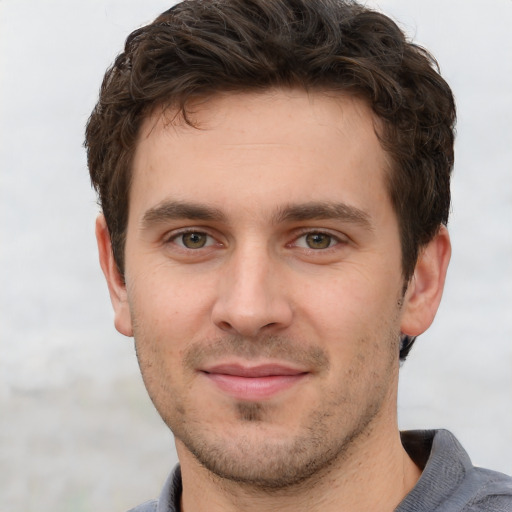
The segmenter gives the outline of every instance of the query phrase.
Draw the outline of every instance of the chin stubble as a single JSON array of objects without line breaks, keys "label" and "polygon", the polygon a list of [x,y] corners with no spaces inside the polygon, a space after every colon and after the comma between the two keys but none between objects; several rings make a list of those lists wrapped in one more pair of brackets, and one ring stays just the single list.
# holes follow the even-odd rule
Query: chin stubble
[{"label": "chin stubble", "polygon": [[[332,467],[350,456],[350,450],[360,438],[370,435],[373,420],[379,413],[387,388],[373,384],[373,395],[363,410],[359,410],[358,398],[346,393],[333,393],[324,396],[322,401],[308,414],[307,421],[298,432],[285,439],[273,439],[271,433],[267,444],[264,440],[266,431],[273,419],[273,406],[264,402],[253,403],[241,402],[234,403],[234,413],[240,424],[250,428],[252,433],[256,433],[257,441],[248,434],[243,434],[243,428],[237,438],[223,438],[224,433],[204,436],[207,426],[203,429],[189,429],[186,425],[190,410],[182,418],[184,422],[174,422],[174,432],[201,465],[216,477],[226,482],[233,482],[259,492],[289,492],[298,486],[306,487],[330,471]],[[239,356],[245,359],[274,358],[305,366],[319,373],[329,370],[329,360],[327,354],[317,347],[299,346],[286,338],[271,336],[256,341],[233,337],[190,347],[184,358],[184,364],[190,370],[201,366],[202,361],[223,356]],[[357,361],[357,368],[351,368],[347,373],[348,379],[357,379],[366,374],[362,370],[367,362],[363,354]],[[342,425],[333,424],[333,411],[346,410],[347,418],[342,418]],[[362,342],[370,351],[372,343]],[[338,435],[332,431],[339,427],[341,431]]]}]

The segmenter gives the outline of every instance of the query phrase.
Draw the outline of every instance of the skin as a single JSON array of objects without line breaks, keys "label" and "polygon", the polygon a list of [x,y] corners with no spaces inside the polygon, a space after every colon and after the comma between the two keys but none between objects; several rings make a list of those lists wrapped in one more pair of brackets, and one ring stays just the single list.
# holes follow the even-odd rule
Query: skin
[{"label": "skin", "polygon": [[125,280],[117,273],[103,216],[96,221],[100,260],[109,285],[117,330],[135,338],[137,354],[146,387],[161,416],[174,433],[183,476],[183,511],[273,510],[393,510],[421,475],[400,444],[397,422],[398,346],[400,333],[418,335],[429,327],[439,304],[450,254],[449,237],[444,227],[422,251],[404,296],[398,223],[386,191],[385,178],[389,163],[375,133],[376,120],[363,101],[346,96],[273,89],[264,93],[218,95],[192,106],[193,128],[171,112],[153,114],[143,125],[136,151],[127,230]]}]

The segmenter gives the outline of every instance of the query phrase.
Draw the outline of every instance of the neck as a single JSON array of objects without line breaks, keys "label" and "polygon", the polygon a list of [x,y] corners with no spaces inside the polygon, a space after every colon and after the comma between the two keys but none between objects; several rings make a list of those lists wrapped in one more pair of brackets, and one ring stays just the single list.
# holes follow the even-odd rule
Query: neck
[{"label": "neck", "polygon": [[183,482],[182,512],[241,512],[264,511],[327,512],[341,511],[360,512],[371,510],[377,512],[392,511],[415,485],[420,476],[421,472],[402,447],[398,429],[395,425],[383,431],[380,424],[380,430],[371,432],[354,442],[350,449],[330,466],[308,480],[289,488],[281,489],[264,489],[226,480],[214,475],[199,464],[193,456],[177,440],[177,447],[180,458]]}]

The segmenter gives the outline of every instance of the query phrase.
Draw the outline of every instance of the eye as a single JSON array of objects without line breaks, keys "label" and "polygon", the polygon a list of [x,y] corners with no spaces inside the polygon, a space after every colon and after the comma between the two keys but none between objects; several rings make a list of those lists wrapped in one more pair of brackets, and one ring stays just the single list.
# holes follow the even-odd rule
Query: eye
[{"label": "eye", "polygon": [[182,233],[176,235],[169,240],[173,242],[179,246],[188,249],[200,249],[214,244],[215,243],[214,239],[207,234],[203,232],[197,231],[192,231],[188,232]]},{"label": "eye", "polygon": [[321,232],[312,232],[303,235],[296,240],[295,245],[299,247],[304,248],[316,250],[320,250],[329,248],[339,243],[339,239],[327,233]]},{"label": "eye", "polygon": [[331,246],[333,240],[331,236],[324,233],[312,233],[305,236],[305,241],[309,248],[316,249],[325,249]]}]

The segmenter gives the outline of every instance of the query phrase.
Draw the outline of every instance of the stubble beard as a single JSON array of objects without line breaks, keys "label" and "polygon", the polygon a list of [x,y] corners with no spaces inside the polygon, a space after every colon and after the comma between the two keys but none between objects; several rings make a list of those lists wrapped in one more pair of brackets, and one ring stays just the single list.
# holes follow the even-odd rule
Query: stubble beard
[{"label": "stubble beard", "polygon": [[[364,349],[352,368],[347,369],[347,379],[360,379],[364,375],[370,382],[363,382],[363,392],[350,385],[323,395],[322,402],[311,410],[298,430],[287,437],[272,438],[272,405],[268,403],[239,401],[234,403],[234,413],[241,428],[239,434],[230,435],[218,426],[206,424],[202,413],[178,396],[172,397],[172,390],[167,389],[161,400],[149,393],[163,419],[179,441],[210,474],[222,481],[236,483],[255,490],[270,493],[289,490],[315,482],[351,457],[358,442],[371,435],[375,422],[389,394],[389,386],[398,356],[398,333],[388,332],[389,362],[377,376],[365,371],[366,360]],[[230,337],[204,345],[198,344],[189,349],[184,359],[184,365],[193,368],[205,355],[219,355],[228,354],[246,357],[275,357],[308,364],[314,368],[328,370],[329,362],[326,354],[317,348],[298,350],[291,341],[280,337],[269,336],[256,342],[237,337]],[[371,351],[372,343],[362,340],[361,344]],[[144,375],[144,363],[139,357],[139,362]],[[270,432],[270,438],[265,437],[265,432]],[[168,403],[172,401],[172,411]]]},{"label": "stubble beard", "polygon": [[[257,445],[253,439],[248,439],[241,436],[237,439],[218,439],[214,441],[184,428],[169,425],[176,437],[204,468],[221,481],[238,484],[249,490],[271,494],[284,492],[294,492],[299,486],[303,489],[315,487],[316,483],[327,476],[336,467],[340,467],[350,457],[351,449],[358,440],[369,435],[370,426],[378,411],[376,407],[363,416],[350,430],[343,433],[343,437],[333,439],[329,427],[329,414],[317,411],[312,414],[308,425],[304,426],[301,433],[284,441],[279,442],[269,439],[266,443],[259,440]],[[236,404],[239,421],[256,423],[263,422],[267,415],[260,404]]]}]

